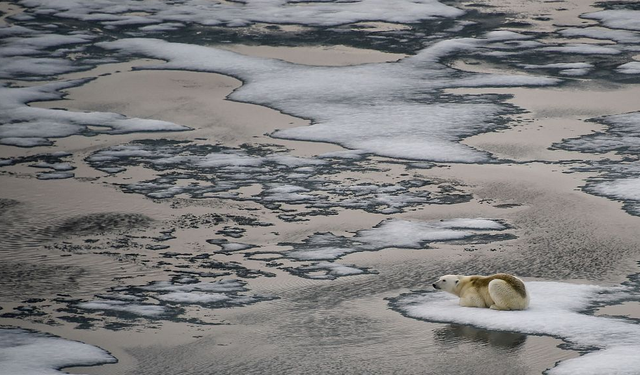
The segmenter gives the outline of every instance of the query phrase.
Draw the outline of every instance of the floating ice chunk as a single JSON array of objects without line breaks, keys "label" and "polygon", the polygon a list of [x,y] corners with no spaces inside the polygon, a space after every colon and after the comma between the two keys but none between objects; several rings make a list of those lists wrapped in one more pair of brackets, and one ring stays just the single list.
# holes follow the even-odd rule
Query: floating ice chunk
[{"label": "floating ice chunk", "polygon": [[523,65],[523,68],[528,69],[588,69],[593,68],[593,65],[589,63],[551,63],[549,64],[545,64],[539,65],[529,64]]},{"label": "floating ice chunk", "polygon": [[246,250],[254,247],[254,245],[245,244],[241,243],[230,242],[226,243],[221,243],[220,245],[222,249],[223,252],[227,252],[238,251]]},{"label": "floating ice chunk", "polygon": [[157,32],[170,31],[174,31],[182,28],[186,26],[182,23],[174,23],[170,22],[168,23],[164,23],[156,25],[152,25],[140,27],[140,30],[145,31]]},{"label": "floating ice chunk", "polygon": [[220,293],[209,293],[187,292],[171,292],[173,293],[164,294],[156,296],[157,299],[168,302],[185,303],[199,304],[216,303],[223,302],[229,300],[230,298],[228,295]]},{"label": "floating ice chunk", "polygon": [[623,10],[607,10],[580,15],[582,18],[595,19],[606,26],[612,28],[617,29],[640,30],[640,10],[623,9]]},{"label": "floating ice chunk", "polygon": [[285,255],[294,259],[301,260],[332,260],[337,259],[347,254],[359,251],[359,249],[355,248],[322,247],[317,247],[317,248],[301,250],[292,250]]},{"label": "floating ice chunk", "polygon": [[580,76],[585,75],[589,73],[593,67],[593,65],[589,63],[552,63],[550,64],[544,64],[540,65],[526,64],[521,66],[526,69],[560,69],[559,74],[570,76]]},{"label": "floating ice chunk", "polygon": [[558,366],[547,372],[551,375],[595,375],[606,374],[629,375],[636,375],[640,366],[640,345],[630,346],[620,346],[594,352],[572,359],[561,362]]},{"label": "floating ice chunk", "polygon": [[183,292],[202,291],[223,293],[226,292],[234,292],[245,291],[244,283],[239,280],[222,280],[215,282],[204,282],[184,284],[175,284],[165,281],[156,282],[144,287],[140,288],[144,290],[155,291]]},{"label": "floating ice chunk", "polygon": [[29,147],[48,146],[54,144],[47,139],[43,138],[31,137],[8,137],[6,138],[0,138],[0,144],[15,146],[20,147]]},{"label": "floating ice chunk", "polygon": [[8,26],[0,27],[0,37],[9,37],[19,35],[27,35],[37,33],[36,31],[23,26],[15,25],[12,25]]},{"label": "floating ice chunk", "polygon": [[589,44],[564,44],[566,45],[546,47],[539,49],[542,51],[555,52],[576,54],[599,55],[613,55],[622,53],[619,49],[613,47],[609,47]]},{"label": "floating ice chunk", "polygon": [[499,30],[497,31],[493,31],[486,33],[485,38],[492,41],[505,41],[512,40],[527,39],[531,39],[532,36],[522,34],[511,31],[503,30]]},{"label": "floating ice chunk", "polygon": [[458,306],[458,297],[443,292],[431,292],[401,296],[390,303],[393,307],[409,317],[436,322],[466,324],[486,329],[559,337],[567,341],[576,349],[584,349],[601,348],[597,352],[563,362],[556,368],[551,370],[551,374],[598,374],[619,373],[624,374],[637,372],[640,359],[637,354],[640,347],[640,326],[631,321],[588,315],[581,312],[600,299],[600,293],[621,292],[625,289],[554,282],[527,282],[527,289],[531,296],[530,309],[522,311],[499,311]]},{"label": "floating ice chunk", "polygon": [[55,336],[21,329],[14,329],[0,328],[0,375],[54,375],[63,374],[62,368],[78,366],[91,366],[117,362],[117,359],[104,350],[100,348],[80,342],[63,339]]},{"label": "floating ice chunk", "polygon": [[[17,46],[22,46],[35,48],[37,50],[41,50],[53,47],[72,44],[83,44],[91,42],[96,36],[85,34],[68,35],[50,34],[40,34],[42,35],[31,36],[24,38],[18,38],[14,37],[3,40],[4,45],[9,48]],[[4,55],[4,51],[0,50],[0,55]]]},{"label": "floating ice chunk", "polygon": [[635,62],[630,62],[619,66],[615,69],[620,73],[627,74],[640,74],[640,62],[633,61]]},{"label": "floating ice chunk", "polygon": [[27,147],[51,144],[48,138],[65,137],[72,135],[100,133],[113,134],[121,134],[139,132],[183,131],[191,129],[190,128],[165,121],[131,118],[116,113],[100,112],[75,112],[52,109],[32,107],[26,104],[30,102],[60,99],[62,96],[59,90],[79,85],[87,80],[73,80],[75,81],[59,82],[37,86],[14,88],[0,86],[0,143]]},{"label": "floating ice chunk", "polygon": [[125,301],[113,300],[94,300],[94,301],[78,303],[76,306],[81,309],[92,310],[108,311],[123,312],[146,317],[159,317],[167,312],[166,308],[162,306],[145,304],[129,303]]},{"label": "floating ice chunk", "polygon": [[295,248],[285,254],[288,257],[299,260],[334,260],[351,253],[363,251],[375,251],[387,248],[407,248],[420,249],[425,247],[428,242],[457,240],[470,237],[480,234],[476,231],[501,231],[507,228],[497,221],[486,219],[457,219],[423,222],[392,219],[383,221],[374,228],[358,231],[354,237],[346,237],[336,236],[330,233],[316,234],[300,244],[290,244]]},{"label": "floating ice chunk", "polygon": [[635,200],[640,201],[640,178],[632,178],[628,179],[623,179],[596,183],[589,189],[598,194],[612,198],[623,200]]},{"label": "floating ice chunk", "polygon": [[559,74],[569,76],[582,76],[587,74],[592,70],[590,69],[586,69],[582,68],[584,69],[568,69],[559,71]]},{"label": "floating ice chunk", "polygon": [[388,220],[383,222],[375,228],[359,231],[357,236],[358,240],[367,244],[372,247],[389,247],[418,248],[422,247],[425,242],[459,239],[473,235],[473,232],[459,230],[462,229],[495,230],[504,230],[505,226],[493,220],[483,219],[453,219],[433,222],[420,222],[401,220]]},{"label": "floating ice chunk", "polygon": [[559,31],[560,34],[566,37],[585,37],[593,39],[606,40],[612,40],[621,43],[640,43],[640,34],[631,31],[621,30],[615,30],[599,27],[588,27],[586,28],[572,28]]},{"label": "floating ice chunk", "polygon": [[300,194],[304,192],[309,192],[309,190],[305,188],[299,186],[289,185],[281,185],[279,186],[272,187],[264,191],[264,200],[267,201],[292,202],[311,200],[314,199],[314,196],[306,194]]},{"label": "floating ice chunk", "polygon": [[71,61],[65,59],[37,57],[14,56],[16,57],[0,57],[0,78],[18,78],[26,80],[34,80],[40,77],[53,75],[72,72],[85,69],[86,67],[73,64]]},{"label": "floating ice chunk", "polygon": [[348,266],[341,264],[330,262],[320,262],[309,266],[301,267],[299,269],[306,272],[311,271],[326,270],[328,274],[317,276],[308,276],[311,278],[333,278],[342,276],[346,276],[357,275],[365,273],[365,271],[361,269],[352,266]]},{"label": "floating ice chunk", "polygon": [[[557,84],[559,80],[544,77],[466,73],[451,69],[439,63],[442,58],[457,51],[471,51],[485,47],[491,39],[458,39],[437,43],[415,55],[392,64],[372,64],[344,67],[324,67],[296,65],[281,61],[240,55],[232,52],[207,47],[165,42],[160,40],[134,38],[97,44],[104,48],[166,60],[166,64],[149,68],[205,71],[233,75],[244,80],[245,84],[229,96],[235,100],[266,105],[300,117],[314,119],[314,125],[277,131],[271,135],[280,138],[338,143],[344,147],[392,157],[453,162],[477,162],[489,160],[488,154],[458,143],[461,138],[496,128],[497,119],[513,110],[499,103],[474,98],[454,103],[436,103],[428,98],[443,88],[462,87],[543,85]],[[519,34],[499,33],[494,39],[520,38]]]},{"label": "floating ice chunk", "polygon": [[72,172],[43,172],[37,174],[37,179],[42,180],[55,180],[72,178],[76,175]]}]

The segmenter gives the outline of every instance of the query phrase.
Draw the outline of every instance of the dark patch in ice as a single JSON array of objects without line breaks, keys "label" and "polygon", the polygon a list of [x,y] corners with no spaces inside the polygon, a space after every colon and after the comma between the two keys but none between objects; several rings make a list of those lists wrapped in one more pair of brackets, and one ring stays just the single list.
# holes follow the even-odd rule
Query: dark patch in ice
[{"label": "dark patch in ice", "polygon": [[[305,158],[295,157],[281,151],[274,151],[268,148],[244,145],[239,149],[216,145],[200,145],[184,142],[162,140],[156,141],[146,140],[101,150],[86,158],[87,162],[95,168],[118,166],[123,167],[141,165],[163,173],[157,179],[120,185],[124,191],[142,194],[152,198],[170,198],[180,194],[187,194],[194,198],[205,198],[210,197],[243,201],[255,201],[272,210],[280,210],[283,203],[303,206],[313,211],[305,214],[297,212],[282,212],[281,219],[288,221],[302,220],[305,215],[327,215],[332,208],[360,209],[374,213],[397,213],[412,207],[427,204],[451,204],[469,201],[471,196],[449,185],[440,185],[440,190],[435,190],[437,182],[416,178],[406,178],[394,183],[356,182],[349,184],[330,178],[340,172],[362,172],[373,169],[366,160],[336,158],[329,162],[327,158]],[[253,185],[261,186],[261,192],[251,196],[241,196],[235,191]],[[182,179],[195,181],[186,186],[179,186]]]},{"label": "dark patch in ice", "polygon": [[208,261],[200,264],[199,267],[204,268],[215,269],[213,270],[229,271],[233,272],[237,277],[246,278],[255,278],[263,276],[266,277],[273,277],[277,276],[273,273],[260,270],[246,268],[239,263],[233,261],[229,262],[213,261]]},{"label": "dark patch in ice", "polygon": [[68,219],[50,230],[56,236],[81,235],[89,235],[100,234],[117,231],[127,231],[132,229],[143,228],[148,226],[152,223],[152,219],[142,214],[124,213],[99,213],[84,215]]},{"label": "dark patch in ice", "polygon": [[205,241],[210,244],[217,245],[221,248],[216,252],[218,253],[228,254],[234,252],[241,251],[257,247],[254,245],[235,242],[230,242],[226,239],[209,239]]},{"label": "dark patch in ice", "polygon": [[53,153],[39,154],[21,157],[0,159],[0,167],[6,166],[10,166],[27,163],[31,163],[29,167],[40,169],[51,169],[47,172],[41,172],[37,174],[37,178],[41,180],[73,178],[75,175],[70,171],[76,168],[63,159],[72,155],[70,153],[62,152]]}]

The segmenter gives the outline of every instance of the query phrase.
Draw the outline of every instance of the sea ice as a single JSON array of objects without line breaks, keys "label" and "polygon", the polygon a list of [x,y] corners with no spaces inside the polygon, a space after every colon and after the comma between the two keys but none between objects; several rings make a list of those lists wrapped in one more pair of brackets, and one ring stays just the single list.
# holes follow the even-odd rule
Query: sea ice
[{"label": "sea ice", "polygon": [[[196,23],[204,25],[226,25],[230,27],[244,26],[251,23],[301,24],[317,26],[331,26],[364,21],[377,21],[399,23],[409,23],[440,17],[454,18],[465,14],[462,10],[442,4],[434,0],[398,0],[391,2],[384,0],[363,0],[330,2],[277,0],[248,0],[240,2],[187,0],[176,3],[155,1],[151,2],[143,2],[132,0],[103,0],[98,2],[90,0],[57,1],[53,2],[45,0],[20,0],[21,5],[53,16],[100,23],[114,27],[118,26],[169,22],[174,23]],[[129,12],[146,12],[147,16],[133,16]]]},{"label": "sea ice", "polygon": [[78,303],[76,306],[81,309],[90,310],[111,311],[128,313],[145,317],[155,318],[161,316],[167,312],[167,309],[163,306],[146,304],[132,303],[120,300],[96,300],[92,301]]},{"label": "sea ice", "polygon": [[76,112],[53,109],[33,107],[28,105],[29,102],[62,99],[61,90],[83,84],[87,80],[72,80],[74,81],[57,82],[36,86],[14,88],[0,85],[0,143],[25,147],[29,147],[52,144],[49,138],[57,138],[75,135],[100,133],[111,134],[120,134],[140,132],[185,131],[191,128],[164,121],[134,118],[129,118],[120,114],[103,112]]},{"label": "sea ice", "polygon": [[426,248],[429,242],[458,240],[486,234],[490,231],[502,231],[506,229],[504,225],[494,220],[484,219],[456,219],[437,221],[421,222],[396,219],[382,221],[375,228],[357,231],[355,236],[351,237],[337,236],[330,233],[317,233],[307,239],[300,244],[282,244],[293,246],[294,249],[284,253],[287,257],[301,261],[308,260],[335,260],[347,254],[362,251],[375,251],[387,248],[410,248],[415,249]]},{"label": "sea ice", "polygon": [[146,68],[153,69],[175,69],[214,72],[231,75],[246,81],[243,86],[230,95],[231,99],[269,106],[293,115],[314,120],[313,125],[277,131],[271,135],[280,138],[338,143],[344,147],[390,157],[455,162],[480,162],[489,160],[487,154],[458,143],[461,138],[496,128],[501,116],[512,112],[513,108],[474,96],[462,101],[437,104],[432,98],[440,89],[458,87],[548,85],[558,83],[556,79],[532,76],[467,73],[451,69],[440,63],[441,59],[452,54],[490,48],[490,44],[499,41],[525,38],[521,34],[501,32],[496,34],[489,33],[485,39],[458,39],[439,42],[413,56],[394,63],[372,64],[343,67],[327,67],[296,65],[282,61],[241,55],[233,52],[208,47],[166,42],[161,40],[132,38],[97,44],[103,48],[166,60],[166,64]]},{"label": "sea ice", "polygon": [[590,307],[600,302],[614,299],[639,298],[632,290],[620,287],[609,288],[605,287],[555,282],[526,282],[531,298],[530,309],[522,311],[501,311],[463,307],[458,305],[458,297],[450,294],[436,291],[403,295],[391,301],[391,306],[408,317],[436,322],[464,324],[486,329],[558,337],[568,342],[576,350],[592,351],[594,347],[600,349],[580,357],[561,362],[550,374],[635,374],[640,366],[640,326],[629,320],[594,316],[584,312]]},{"label": "sea ice", "polygon": [[640,31],[640,10],[622,9],[617,10],[607,10],[580,15],[582,18],[595,19],[606,26],[615,29],[638,30]]},{"label": "sea ice", "polygon": [[0,328],[0,375],[58,375],[63,373],[60,369],[68,367],[98,365],[117,362],[116,358],[104,350],[94,346],[79,342],[65,339],[51,335],[21,329],[5,328]]},{"label": "sea ice", "polygon": [[640,74],[640,62],[634,61],[632,62],[626,63],[621,65],[616,68],[616,72],[617,71],[624,74]]}]

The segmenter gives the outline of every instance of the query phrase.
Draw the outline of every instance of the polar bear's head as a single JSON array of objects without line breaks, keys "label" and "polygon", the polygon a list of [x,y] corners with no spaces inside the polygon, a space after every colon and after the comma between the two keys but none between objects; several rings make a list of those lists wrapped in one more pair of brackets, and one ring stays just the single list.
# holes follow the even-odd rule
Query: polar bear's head
[{"label": "polar bear's head", "polygon": [[446,275],[439,278],[436,282],[432,284],[435,289],[440,289],[448,292],[453,293],[460,280],[462,276],[460,275]]}]

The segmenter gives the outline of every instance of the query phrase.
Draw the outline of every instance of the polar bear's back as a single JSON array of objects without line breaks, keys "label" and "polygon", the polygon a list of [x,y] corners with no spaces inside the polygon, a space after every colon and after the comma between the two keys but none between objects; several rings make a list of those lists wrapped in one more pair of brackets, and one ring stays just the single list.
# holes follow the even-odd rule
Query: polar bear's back
[{"label": "polar bear's back", "polygon": [[501,273],[488,276],[469,276],[469,283],[478,290],[487,290],[491,281],[496,280],[501,280],[505,282],[519,295],[523,298],[527,298],[527,293],[524,282],[518,278],[512,275]]}]

